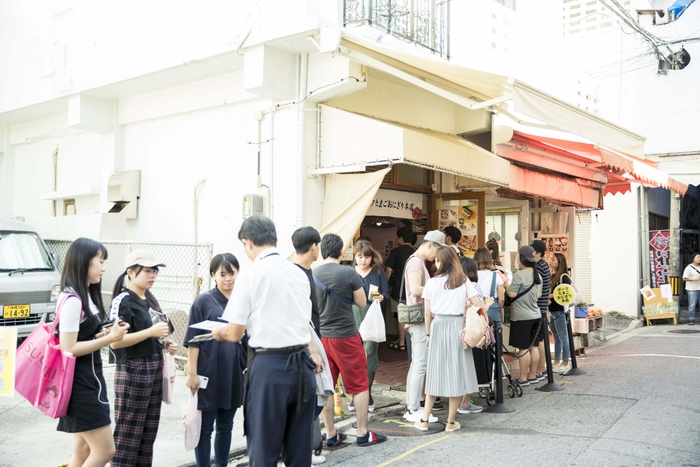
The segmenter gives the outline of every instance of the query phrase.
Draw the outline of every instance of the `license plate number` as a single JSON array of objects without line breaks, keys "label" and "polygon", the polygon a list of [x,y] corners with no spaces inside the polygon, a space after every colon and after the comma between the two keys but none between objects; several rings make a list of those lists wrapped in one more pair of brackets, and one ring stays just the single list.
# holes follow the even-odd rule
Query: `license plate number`
[{"label": "license plate number", "polygon": [[6,319],[22,318],[30,316],[30,304],[24,305],[5,305],[3,309],[3,318]]}]

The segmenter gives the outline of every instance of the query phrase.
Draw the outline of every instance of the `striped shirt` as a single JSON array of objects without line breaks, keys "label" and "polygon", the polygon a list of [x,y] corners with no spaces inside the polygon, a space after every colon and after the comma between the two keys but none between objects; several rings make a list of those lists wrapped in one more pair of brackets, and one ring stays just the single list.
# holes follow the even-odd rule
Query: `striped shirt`
[{"label": "striped shirt", "polygon": [[545,260],[542,259],[536,263],[535,268],[540,275],[542,279],[542,294],[537,301],[539,309],[542,314],[546,313],[548,309],[549,296],[551,276],[549,266]]}]

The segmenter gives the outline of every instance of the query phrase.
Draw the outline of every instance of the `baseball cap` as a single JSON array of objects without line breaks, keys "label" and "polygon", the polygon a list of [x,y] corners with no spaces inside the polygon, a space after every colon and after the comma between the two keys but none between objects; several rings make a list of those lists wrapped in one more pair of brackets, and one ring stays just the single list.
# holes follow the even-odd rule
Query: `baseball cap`
[{"label": "baseball cap", "polygon": [[127,256],[125,260],[125,268],[129,268],[131,266],[138,265],[151,268],[156,267],[166,267],[166,265],[159,262],[151,251],[142,249],[131,251]]},{"label": "baseball cap", "polygon": [[448,246],[445,242],[446,237],[444,233],[438,230],[432,230],[427,233],[423,238],[423,242],[429,242],[436,243],[442,246]]},{"label": "baseball cap", "polygon": [[534,249],[534,251],[542,255],[544,255],[546,250],[546,245],[544,241],[540,240],[534,240],[531,244],[530,246]]},{"label": "baseball cap", "polygon": [[526,246],[522,246],[519,250],[519,253],[521,260],[526,260],[529,262],[535,263],[536,261],[536,254],[535,250],[532,246],[524,245]]}]

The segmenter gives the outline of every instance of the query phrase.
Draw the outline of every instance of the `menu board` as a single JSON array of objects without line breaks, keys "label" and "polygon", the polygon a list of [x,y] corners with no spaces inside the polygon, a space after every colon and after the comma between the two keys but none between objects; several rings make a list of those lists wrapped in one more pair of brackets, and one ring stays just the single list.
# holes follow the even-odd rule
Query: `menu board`
[{"label": "menu board", "polygon": [[478,202],[475,200],[455,200],[453,201],[443,202],[443,209],[439,209],[439,219],[438,228],[442,231],[445,227],[452,226],[459,228],[462,233],[462,238],[457,244],[464,254],[471,255],[475,252],[478,247],[477,238],[477,222],[478,224],[477,206]]},{"label": "menu board", "polygon": [[563,255],[567,258],[567,262],[568,264],[569,238],[569,234],[556,234],[552,235],[548,234],[540,234],[538,238],[543,241],[544,241],[546,246],[545,257],[552,257],[555,253],[559,253]]}]

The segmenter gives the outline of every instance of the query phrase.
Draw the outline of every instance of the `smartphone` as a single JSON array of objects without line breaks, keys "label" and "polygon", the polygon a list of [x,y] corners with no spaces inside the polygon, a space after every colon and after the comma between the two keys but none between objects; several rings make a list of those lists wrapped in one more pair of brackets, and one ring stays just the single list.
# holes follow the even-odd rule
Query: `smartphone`
[{"label": "smartphone", "polygon": [[200,389],[206,389],[206,388],[208,384],[209,378],[205,376],[199,376],[200,380]]},{"label": "smartphone", "polygon": [[104,330],[109,328],[113,326],[115,322],[115,320],[109,320],[102,323],[101,324],[101,329]]}]

